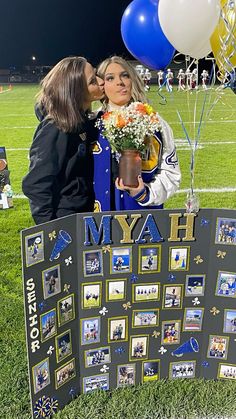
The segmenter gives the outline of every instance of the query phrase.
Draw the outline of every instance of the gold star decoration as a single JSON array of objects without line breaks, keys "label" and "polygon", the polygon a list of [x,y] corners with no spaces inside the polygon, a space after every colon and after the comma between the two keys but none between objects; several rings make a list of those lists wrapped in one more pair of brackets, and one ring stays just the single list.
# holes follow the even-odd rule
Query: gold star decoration
[{"label": "gold star decoration", "polygon": [[48,234],[50,241],[51,241],[56,238],[56,232],[54,229],[52,232]]},{"label": "gold star decoration", "polygon": [[123,308],[126,310],[130,309],[132,306],[129,300],[128,302],[123,304]]},{"label": "gold star decoration", "polygon": [[152,336],[152,337],[157,338],[160,336],[160,332],[159,332],[155,330],[154,329]]},{"label": "gold star decoration", "polygon": [[103,245],[102,250],[104,253],[111,252],[111,248],[110,245],[106,245],[108,246],[104,246]]},{"label": "gold star decoration", "polygon": [[225,252],[218,250],[217,255],[218,258],[220,258],[224,259],[225,255],[226,257],[226,252]]},{"label": "gold star decoration", "polygon": [[197,264],[204,262],[203,261],[203,260],[200,255],[197,255],[194,259],[194,260],[196,263]]},{"label": "gold star decoration", "polygon": [[213,307],[212,308],[210,311],[214,316],[220,313],[220,309],[219,311],[215,306]]}]

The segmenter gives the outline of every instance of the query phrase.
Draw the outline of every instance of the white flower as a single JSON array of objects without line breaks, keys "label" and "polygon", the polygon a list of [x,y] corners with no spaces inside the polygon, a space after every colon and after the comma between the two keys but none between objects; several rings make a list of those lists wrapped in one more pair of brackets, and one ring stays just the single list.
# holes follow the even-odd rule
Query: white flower
[{"label": "white flower", "polygon": [[153,135],[156,132],[161,130],[161,125],[157,115],[154,111],[151,106],[146,103],[144,104],[140,102],[132,102],[129,106],[120,108],[119,110],[115,110],[111,112],[107,112],[96,122],[96,126],[102,130],[102,135],[108,139],[113,150],[114,151],[121,151],[125,149],[138,149],[140,152],[146,149],[145,137]]},{"label": "white flower", "polygon": [[68,266],[73,263],[73,260],[71,256],[69,256],[66,260],[65,258],[65,262],[66,266]]},{"label": "white flower", "polygon": [[195,297],[192,301],[194,306],[195,305],[199,305],[200,303],[199,299],[197,298],[199,297]]},{"label": "white flower", "polygon": [[104,307],[99,311],[99,315],[100,314],[104,316],[106,315],[107,312],[108,314],[108,311],[106,307]]},{"label": "white flower", "polygon": [[53,352],[55,348],[52,346],[50,346],[47,352],[48,355],[52,355]]},{"label": "white flower", "polygon": [[110,369],[109,368],[107,365],[103,365],[103,366],[100,370],[100,371],[105,373],[106,372]]},{"label": "white flower", "polygon": [[167,348],[166,350],[162,345],[159,350],[157,351],[161,353],[161,355],[162,355],[167,352]]}]

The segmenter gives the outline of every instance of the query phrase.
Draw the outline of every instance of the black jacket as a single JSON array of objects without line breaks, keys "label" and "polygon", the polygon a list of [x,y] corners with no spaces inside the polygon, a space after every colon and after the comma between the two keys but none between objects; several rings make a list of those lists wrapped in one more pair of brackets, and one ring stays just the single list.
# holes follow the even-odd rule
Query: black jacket
[{"label": "black jacket", "polygon": [[88,120],[77,133],[64,133],[58,129],[54,123],[44,118],[40,123],[35,133],[30,151],[30,165],[29,172],[23,180],[22,186],[24,194],[29,198],[32,215],[36,224],[42,223],[74,213],[93,211],[94,207],[93,174],[93,159],[90,142],[96,141],[97,131],[94,127],[94,120]]}]

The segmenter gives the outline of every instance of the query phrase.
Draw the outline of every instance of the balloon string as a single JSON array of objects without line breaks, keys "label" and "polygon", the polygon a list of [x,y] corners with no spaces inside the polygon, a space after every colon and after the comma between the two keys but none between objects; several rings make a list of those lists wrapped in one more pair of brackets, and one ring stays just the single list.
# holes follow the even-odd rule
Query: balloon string
[{"label": "balloon string", "polygon": [[177,114],[179,118],[180,122],[186,138],[191,150],[190,169],[190,187],[191,195],[195,194],[194,193],[194,156],[195,150],[193,149],[193,145],[189,137],[189,135],[185,125],[183,121],[179,111],[177,109]]},{"label": "balloon string", "polygon": [[235,2],[231,1],[227,1],[223,8],[221,10],[220,18],[220,22],[224,27],[225,31],[225,35],[221,35],[219,30],[219,35],[220,47],[216,57],[219,67],[218,77],[220,81],[227,84],[230,79],[231,72],[235,72],[233,62],[232,64],[231,59],[235,54],[236,47],[235,30],[236,21],[235,16]]},{"label": "balloon string", "polygon": [[157,92],[159,96],[160,96],[162,101],[158,103],[161,105],[166,105],[167,103],[166,97],[162,94],[161,95],[160,90],[163,89],[161,88],[165,86],[166,82],[166,80],[165,80],[158,89]]}]

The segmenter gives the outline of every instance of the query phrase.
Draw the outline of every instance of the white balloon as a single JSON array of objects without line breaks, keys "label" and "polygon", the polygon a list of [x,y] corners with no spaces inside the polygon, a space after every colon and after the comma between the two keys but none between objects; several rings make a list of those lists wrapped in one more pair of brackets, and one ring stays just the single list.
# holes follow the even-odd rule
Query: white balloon
[{"label": "white balloon", "polygon": [[[159,0],[158,13],[161,27],[165,35],[174,48],[184,54],[189,55],[194,58],[203,58],[198,55],[206,56],[207,54],[206,49],[201,53],[209,40],[218,22],[220,14],[220,0]],[[208,52],[210,52],[211,48],[209,42],[209,48]],[[198,56],[194,54],[195,50]]]},{"label": "white balloon", "polygon": [[204,43],[200,48],[199,45],[196,45],[195,48],[192,48],[191,53],[192,54],[187,54],[194,58],[199,59],[206,57],[211,51],[212,50],[209,38],[208,40],[204,42]]}]

